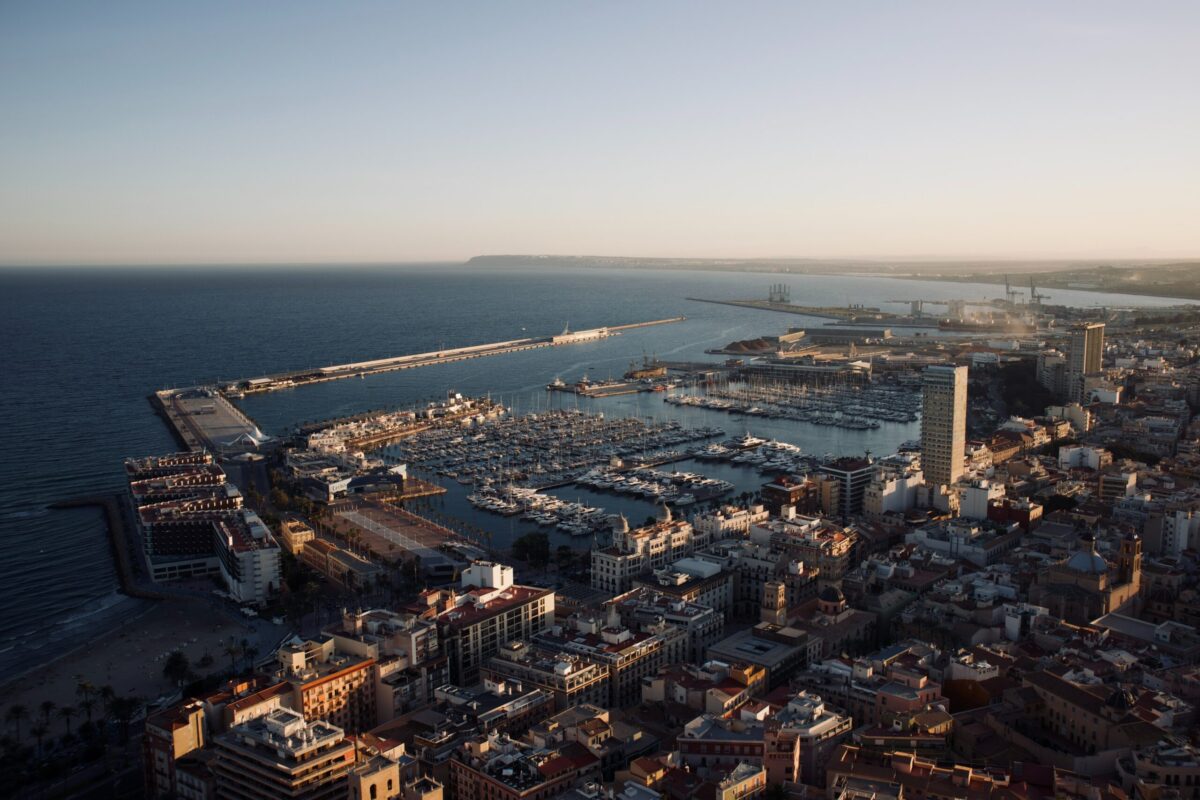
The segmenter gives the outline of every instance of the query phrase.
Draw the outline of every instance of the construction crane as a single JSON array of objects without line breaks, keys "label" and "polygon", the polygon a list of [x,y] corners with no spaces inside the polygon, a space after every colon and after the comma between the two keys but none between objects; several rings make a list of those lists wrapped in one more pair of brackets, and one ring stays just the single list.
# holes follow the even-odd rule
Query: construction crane
[{"label": "construction crane", "polygon": [[1017,305],[1015,298],[1021,294],[1021,290],[1011,289],[1009,281],[1009,277],[1006,273],[1005,278],[1005,298],[1007,303],[1011,306]]},{"label": "construction crane", "polygon": [[1046,298],[1044,294],[1037,292],[1034,283],[1034,279],[1032,275],[1030,277],[1030,304],[1039,307]]}]

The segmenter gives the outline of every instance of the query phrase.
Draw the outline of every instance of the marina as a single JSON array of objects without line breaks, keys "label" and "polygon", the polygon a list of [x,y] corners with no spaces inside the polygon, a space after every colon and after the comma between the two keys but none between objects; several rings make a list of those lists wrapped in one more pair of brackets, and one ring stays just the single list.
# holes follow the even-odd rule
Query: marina
[{"label": "marina", "polygon": [[820,464],[816,458],[804,454],[799,446],[786,442],[762,439],[748,434],[728,443],[713,443],[695,448],[691,455],[699,461],[712,462],[726,462],[730,464],[753,468],[762,473],[804,474],[816,468]]},{"label": "marina", "polygon": [[670,393],[663,400],[672,405],[703,408],[732,414],[792,420],[855,430],[877,430],[883,422],[910,423],[919,420],[920,394],[912,390],[895,384],[873,384],[865,386],[832,385],[820,386],[749,380],[744,382],[715,384],[706,387],[702,393]]},{"label": "marina", "polygon": [[463,429],[431,429],[416,434],[383,450],[385,461],[408,464],[464,484],[485,486],[507,484],[531,488],[543,488],[571,483],[588,470],[616,459],[641,463],[659,463],[683,457],[686,445],[723,435],[722,429],[709,427],[690,428],[677,421],[657,422],[626,418],[613,418],[572,409],[561,409],[490,419]]},{"label": "marina", "polygon": [[654,501],[682,506],[686,506],[719,497],[733,490],[733,483],[690,472],[668,472],[643,467],[626,470],[615,468],[595,468],[580,476],[574,483],[621,494],[645,497]]}]

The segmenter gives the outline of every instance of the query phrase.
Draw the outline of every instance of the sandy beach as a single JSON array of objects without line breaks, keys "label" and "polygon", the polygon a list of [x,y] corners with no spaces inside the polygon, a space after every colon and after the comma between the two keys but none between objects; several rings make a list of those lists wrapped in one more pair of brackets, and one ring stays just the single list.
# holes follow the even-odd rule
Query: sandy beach
[{"label": "sandy beach", "polygon": [[[42,720],[41,703],[49,699],[58,706],[74,706],[80,701],[75,689],[82,679],[98,686],[110,685],[117,696],[135,696],[152,702],[158,697],[171,694],[175,689],[162,673],[167,654],[176,649],[184,651],[196,675],[229,669],[230,661],[224,650],[229,641],[240,642],[244,637],[254,643],[257,637],[252,626],[215,612],[211,605],[199,600],[174,599],[159,602],[137,618],[52,662],[4,684],[0,689],[0,714],[18,702],[27,708],[29,719],[21,727],[23,737],[29,737],[30,720]],[[54,711],[50,719],[50,736],[66,733],[67,723]],[[207,669],[197,666],[205,654],[211,655],[213,662]],[[85,718],[82,712],[71,722],[72,728]]]}]

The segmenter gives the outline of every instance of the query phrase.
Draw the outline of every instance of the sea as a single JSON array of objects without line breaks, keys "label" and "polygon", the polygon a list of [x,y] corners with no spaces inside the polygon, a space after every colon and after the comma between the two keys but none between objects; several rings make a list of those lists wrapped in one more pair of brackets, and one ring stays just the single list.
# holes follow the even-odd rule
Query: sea
[{"label": "sea", "polygon": [[[123,458],[174,451],[178,444],[146,399],[154,390],[553,333],[686,315],[685,322],[633,330],[596,342],[515,353],[315,385],[243,399],[240,405],[269,434],[281,434],[299,423],[439,400],[451,391],[490,396],[522,412],[566,404],[593,412],[723,427],[731,436],[747,433],[794,442],[813,455],[887,453],[919,433],[915,423],[855,431],[782,420],[754,420],[665,404],[657,393],[591,400],[546,393],[550,380],[617,377],[645,356],[674,360],[715,360],[703,351],[737,340],[827,324],[827,320],[691,301],[688,296],[721,299],[765,297],[770,283],[787,283],[794,303],[810,305],[862,304],[905,313],[908,299],[993,298],[1003,294],[997,285],[929,282],[888,278],[582,268],[548,270],[428,264],[393,266],[85,268],[0,269],[0,339],[5,345],[0,394],[0,560],[7,574],[0,590],[0,675],[13,675],[88,641],[139,610],[142,602],[119,595],[101,512],[96,508],[51,509],[57,501],[123,490]],[[430,513],[486,532],[501,547],[528,524],[474,510],[464,500],[469,488],[448,480],[449,493],[429,507]],[[1162,306],[1186,301],[1050,289],[1047,302],[1083,306]],[[569,488],[555,493],[627,514],[634,523],[655,510],[643,501]],[[741,492],[761,484],[761,476],[747,468],[684,463],[679,466],[733,481]]]}]

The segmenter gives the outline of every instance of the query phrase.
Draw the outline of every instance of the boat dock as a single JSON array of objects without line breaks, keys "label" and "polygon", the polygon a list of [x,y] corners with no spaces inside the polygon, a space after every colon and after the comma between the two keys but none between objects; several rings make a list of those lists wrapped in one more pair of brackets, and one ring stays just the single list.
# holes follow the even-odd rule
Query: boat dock
[{"label": "boat dock", "polygon": [[585,377],[578,382],[569,384],[557,379],[546,387],[548,391],[560,392],[579,395],[584,397],[599,398],[616,396],[653,391],[653,385],[639,381],[611,381],[592,382]]},{"label": "boat dock", "polygon": [[206,450],[219,455],[238,453],[256,450],[272,441],[270,437],[263,434],[251,419],[220,392],[213,388],[198,387],[186,389],[158,391],[149,399],[168,422],[181,444],[191,451]]}]

